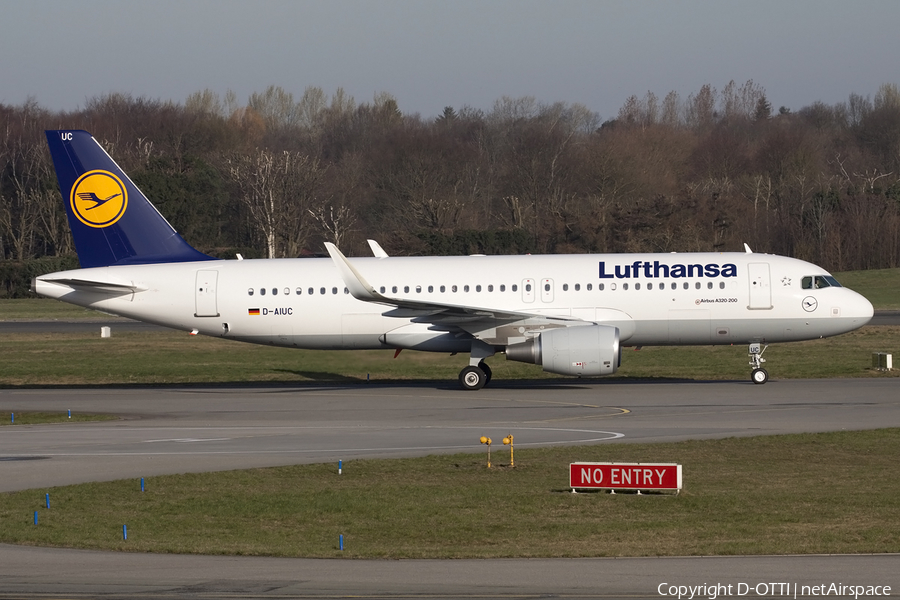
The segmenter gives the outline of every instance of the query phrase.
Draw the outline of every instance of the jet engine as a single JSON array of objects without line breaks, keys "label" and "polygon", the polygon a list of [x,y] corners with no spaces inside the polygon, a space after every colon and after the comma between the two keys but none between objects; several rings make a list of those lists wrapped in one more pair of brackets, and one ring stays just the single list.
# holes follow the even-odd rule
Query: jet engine
[{"label": "jet engine", "polygon": [[506,346],[506,358],[510,360],[541,365],[544,371],[565,375],[584,376],[601,376],[615,373],[620,363],[621,351],[619,340],[619,330],[616,326],[595,325],[563,327],[546,330],[527,342]]}]

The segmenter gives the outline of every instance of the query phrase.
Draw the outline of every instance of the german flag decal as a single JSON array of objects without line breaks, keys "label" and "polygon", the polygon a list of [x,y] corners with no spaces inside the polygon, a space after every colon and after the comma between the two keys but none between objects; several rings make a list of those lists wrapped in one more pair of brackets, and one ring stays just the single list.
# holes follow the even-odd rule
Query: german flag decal
[{"label": "german flag decal", "polygon": [[252,308],[248,309],[248,315],[252,316],[255,315],[260,315],[260,309],[258,308]]}]

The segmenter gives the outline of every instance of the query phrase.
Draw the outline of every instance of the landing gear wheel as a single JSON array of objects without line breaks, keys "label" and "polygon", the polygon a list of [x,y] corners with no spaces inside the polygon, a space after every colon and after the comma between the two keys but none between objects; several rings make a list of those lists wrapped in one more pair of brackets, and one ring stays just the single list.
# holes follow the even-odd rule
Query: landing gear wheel
[{"label": "landing gear wheel", "polygon": [[488,364],[482,361],[478,364],[478,368],[479,368],[484,372],[486,380],[485,381],[485,385],[489,384],[492,378],[492,371]]},{"label": "landing gear wheel", "polygon": [[475,391],[483,388],[487,381],[487,376],[484,370],[476,366],[467,366],[459,373],[459,380],[461,387],[465,390]]},{"label": "landing gear wheel", "polygon": [[751,373],[751,379],[754,384],[765,384],[768,380],[768,374],[766,370],[762,368],[756,368]]}]

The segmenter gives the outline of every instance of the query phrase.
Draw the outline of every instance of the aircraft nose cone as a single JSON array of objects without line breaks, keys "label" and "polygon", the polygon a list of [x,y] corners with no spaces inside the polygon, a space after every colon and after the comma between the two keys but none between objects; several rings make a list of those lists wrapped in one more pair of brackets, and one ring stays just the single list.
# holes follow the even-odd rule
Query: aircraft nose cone
[{"label": "aircraft nose cone", "polygon": [[870,321],[874,315],[874,307],[870,301],[860,294],[853,292],[855,297],[851,299],[851,301],[848,312],[855,318],[860,319],[860,327]]}]

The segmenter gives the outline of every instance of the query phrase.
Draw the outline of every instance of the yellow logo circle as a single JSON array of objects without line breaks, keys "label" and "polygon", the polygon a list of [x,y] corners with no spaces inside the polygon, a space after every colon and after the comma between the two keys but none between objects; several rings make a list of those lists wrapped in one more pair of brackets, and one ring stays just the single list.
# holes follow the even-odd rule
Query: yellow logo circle
[{"label": "yellow logo circle", "polygon": [[110,172],[101,170],[94,170],[84,174],[76,181],[71,190],[70,203],[75,216],[88,227],[103,228],[113,224],[121,218],[127,208],[127,192],[125,186],[119,178]]}]

